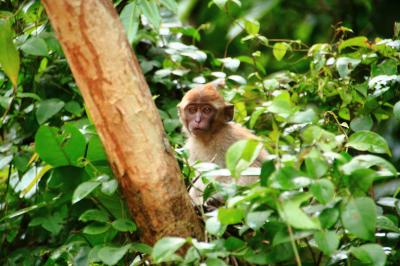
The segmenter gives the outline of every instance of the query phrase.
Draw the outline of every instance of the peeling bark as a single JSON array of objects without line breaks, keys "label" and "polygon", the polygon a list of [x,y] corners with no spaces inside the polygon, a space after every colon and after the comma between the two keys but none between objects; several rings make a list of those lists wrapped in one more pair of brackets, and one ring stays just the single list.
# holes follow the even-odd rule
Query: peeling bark
[{"label": "peeling bark", "polygon": [[74,76],[105,148],[109,161],[120,184],[132,215],[141,231],[141,238],[144,243],[153,244],[163,235],[202,238],[202,227],[194,211],[184,185],[176,159],[165,135],[161,120],[138,62],[132,51],[119,18],[111,2],[107,0],[42,0],[55,32],[61,44]]}]

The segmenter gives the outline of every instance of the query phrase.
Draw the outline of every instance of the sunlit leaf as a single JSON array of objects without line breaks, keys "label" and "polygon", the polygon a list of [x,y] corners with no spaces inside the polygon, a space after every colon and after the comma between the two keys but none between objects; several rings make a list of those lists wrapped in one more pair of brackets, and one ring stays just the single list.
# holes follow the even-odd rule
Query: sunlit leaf
[{"label": "sunlit leaf", "polygon": [[279,61],[281,61],[285,55],[287,51],[290,46],[286,43],[278,42],[279,43],[275,43],[273,47],[273,54],[275,58]]},{"label": "sunlit leaf", "polygon": [[72,201],[73,204],[76,203],[86,197],[95,189],[101,184],[100,182],[92,181],[86,181],[88,182],[81,183],[75,190],[73,194]]},{"label": "sunlit leaf", "polygon": [[357,36],[359,37],[355,37],[342,41],[338,47],[340,53],[344,48],[351,47],[366,47],[366,48],[370,47],[368,40],[365,36]]},{"label": "sunlit leaf", "polygon": [[263,147],[262,143],[256,140],[248,139],[250,140],[242,140],[235,143],[229,148],[226,154],[226,163],[227,167],[231,172],[234,177],[239,178],[241,173],[253,163],[257,158]]},{"label": "sunlit leaf", "polygon": [[144,15],[149,21],[153,27],[157,32],[160,28],[161,20],[161,18],[158,6],[156,0],[138,0],[137,2],[140,7],[141,10]]},{"label": "sunlit leaf", "polygon": [[383,137],[376,133],[371,131],[362,130],[356,132],[350,136],[347,144],[346,145],[347,147],[351,147],[355,149],[363,151],[367,151],[377,153],[385,153],[391,155],[391,154],[390,150],[386,141]]},{"label": "sunlit leaf", "polygon": [[165,237],[161,239],[154,245],[151,255],[155,263],[158,263],[171,261],[176,259],[178,255],[175,255],[175,252],[184,245],[186,241],[184,238],[174,237]]},{"label": "sunlit leaf", "polygon": [[0,65],[11,81],[16,88],[17,82],[20,65],[20,59],[19,54],[13,42],[13,34],[12,29],[10,23],[6,20],[0,19]]},{"label": "sunlit leaf", "polygon": [[139,7],[138,3],[135,1],[126,5],[122,10],[120,14],[121,21],[124,27],[128,37],[128,40],[131,44],[136,36],[138,29],[140,20],[139,17],[140,16]]}]

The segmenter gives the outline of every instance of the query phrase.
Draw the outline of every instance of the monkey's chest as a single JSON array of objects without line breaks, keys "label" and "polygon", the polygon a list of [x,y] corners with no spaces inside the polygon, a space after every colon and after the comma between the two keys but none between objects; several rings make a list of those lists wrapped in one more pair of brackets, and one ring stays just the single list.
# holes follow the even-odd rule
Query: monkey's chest
[{"label": "monkey's chest", "polygon": [[225,168],[225,155],[226,151],[229,146],[227,147],[212,142],[204,144],[205,143],[203,143],[192,142],[187,144],[189,152],[189,160],[192,164],[193,163],[197,161],[204,162],[209,162],[214,163],[218,165],[223,168]]}]

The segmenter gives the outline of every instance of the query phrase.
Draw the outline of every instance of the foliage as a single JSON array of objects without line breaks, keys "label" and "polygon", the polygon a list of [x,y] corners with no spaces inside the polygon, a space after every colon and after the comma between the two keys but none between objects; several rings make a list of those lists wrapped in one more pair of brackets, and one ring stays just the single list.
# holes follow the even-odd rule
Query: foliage
[{"label": "foliage", "polygon": [[[226,198],[226,204],[215,210],[201,210],[207,233],[207,242],[171,237],[162,239],[153,248],[138,242],[135,225],[130,218],[94,127],[86,113],[84,103],[71,75],[59,44],[50,27],[42,5],[36,1],[25,2],[11,1],[0,5],[0,109],[2,115],[0,130],[0,263],[8,265],[100,264],[115,265],[171,262],[182,265],[195,265],[203,262],[207,265],[261,265],[282,263],[315,265],[348,263],[358,265],[396,265],[400,258],[398,248],[400,232],[397,170],[395,166],[400,158],[398,140],[393,136],[398,128],[400,114],[399,87],[400,46],[398,24],[393,39],[373,39],[362,36],[347,38],[340,34],[330,43],[322,42],[309,46],[298,40],[268,39],[261,18],[247,18],[240,13],[230,13],[240,30],[235,41],[247,47],[235,54],[216,57],[212,45],[199,49],[203,37],[207,38],[206,25],[195,28],[181,25],[175,15],[178,8],[174,0],[141,1],[116,1],[115,5],[119,11],[129,39],[135,49],[157,104],[171,143],[178,147],[183,143],[175,106],[184,91],[194,83],[202,83],[217,78],[225,78],[229,84],[223,94],[236,106],[235,120],[258,132],[271,157],[257,170],[260,177],[259,183],[243,187],[218,183],[213,178],[213,170],[203,171],[203,179],[208,185],[206,197],[218,192]],[[260,144],[253,141],[243,141],[232,146],[227,155],[227,166],[234,177],[242,176],[260,149]],[[306,67],[303,73],[283,70],[267,75],[270,60],[294,64],[300,58]],[[223,16],[227,10],[240,7],[242,2],[235,0],[213,0],[210,8],[221,8],[219,15]],[[178,150],[177,155],[189,183],[195,172],[186,162],[185,153]],[[185,243],[189,249],[183,256],[176,253]],[[349,28],[341,27],[337,31],[351,32]]]}]

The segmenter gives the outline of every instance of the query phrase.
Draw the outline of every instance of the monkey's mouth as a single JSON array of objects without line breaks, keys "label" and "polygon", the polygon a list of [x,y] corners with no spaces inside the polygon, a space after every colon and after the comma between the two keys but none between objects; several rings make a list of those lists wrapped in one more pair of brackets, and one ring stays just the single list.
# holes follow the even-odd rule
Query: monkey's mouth
[{"label": "monkey's mouth", "polygon": [[201,133],[206,131],[206,130],[205,128],[200,126],[195,126],[197,127],[193,127],[191,131],[195,134],[197,133]]}]

